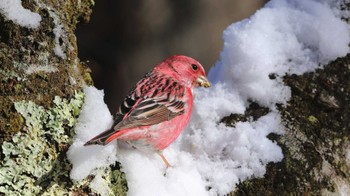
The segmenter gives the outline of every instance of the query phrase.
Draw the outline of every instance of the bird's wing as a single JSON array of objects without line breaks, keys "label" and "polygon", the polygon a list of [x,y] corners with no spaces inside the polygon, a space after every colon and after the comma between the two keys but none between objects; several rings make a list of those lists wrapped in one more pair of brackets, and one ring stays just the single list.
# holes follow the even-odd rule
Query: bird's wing
[{"label": "bird's wing", "polygon": [[137,83],[135,87],[124,100],[115,116],[115,123],[113,127],[90,140],[84,145],[97,144],[103,144],[103,146],[119,136],[118,134],[119,130],[128,129],[137,127],[154,125],[166,121],[170,120],[175,117],[184,113],[185,109],[185,104],[187,99],[186,94],[186,87],[168,77],[159,77],[155,76],[150,73],[145,76],[142,80]]},{"label": "bird's wing", "polygon": [[[186,98],[185,94],[187,88],[175,81],[168,78],[161,78],[149,82],[139,88],[136,88],[134,92],[129,96],[127,97],[122,105],[125,106],[129,106],[130,110],[125,114],[123,118],[119,123],[115,125],[114,129],[117,130],[132,128],[142,126],[148,126],[160,123],[164,121],[168,121],[175,117],[184,113],[185,107]],[[138,99],[134,101],[133,100],[134,97],[138,97]],[[126,103],[135,103],[131,106]],[[121,112],[124,109],[120,109]]]},{"label": "bird's wing", "polygon": [[118,130],[131,128],[143,126],[148,126],[160,123],[164,121],[168,121],[175,117],[184,113],[184,102],[179,100],[165,101],[161,102],[156,100],[152,98],[148,98],[139,102],[128,115],[128,116],[115,126],[114,129]]}]

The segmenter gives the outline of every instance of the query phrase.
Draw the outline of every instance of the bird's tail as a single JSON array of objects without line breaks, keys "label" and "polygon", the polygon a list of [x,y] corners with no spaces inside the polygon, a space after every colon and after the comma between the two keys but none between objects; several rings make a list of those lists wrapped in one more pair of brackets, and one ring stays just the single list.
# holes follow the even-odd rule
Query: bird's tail
[{"label": "bird's tail", "polygon": [[118,130],[116,131],[112,126],[112,128],[101,133],[90,140],[84,144],[84,146],[93,145],[106,145],[112,141],[117,138],[121,135],[122,135],[122,132]]}]

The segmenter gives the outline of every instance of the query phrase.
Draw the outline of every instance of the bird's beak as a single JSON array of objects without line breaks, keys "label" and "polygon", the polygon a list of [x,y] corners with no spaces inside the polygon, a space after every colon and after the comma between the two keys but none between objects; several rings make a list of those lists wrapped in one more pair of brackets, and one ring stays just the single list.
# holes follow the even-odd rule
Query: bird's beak
[{"label": "bird's beak", "polygon": [[197,82],[199,86],[207,88],[211,86],[211,84],[205,76],[200,76],[196,79],[196,83]]}]

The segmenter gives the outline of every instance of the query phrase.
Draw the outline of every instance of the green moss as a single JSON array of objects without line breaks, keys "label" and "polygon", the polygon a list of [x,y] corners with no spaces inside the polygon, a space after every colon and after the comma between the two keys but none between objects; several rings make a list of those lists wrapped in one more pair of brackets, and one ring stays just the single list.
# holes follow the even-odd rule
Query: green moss
[{"label": "green moss", "polygon": [[18,132],[22,127],[23,121],[23,117],[19,114],[11,111],[11,108],[12,102],[7,99],[4,96],[0,96],[0,106],[1,104],[0,111],[0,130],[7,130],[7,132],[3,133],[1,133],[1,137],[0,138],[2,137],[5,139],[7,139],[8,135]]},{"label": "green moss", "polygon": [[308,121],[310,121],[310,123],[314,124],[318,124],[319,122],[317,118],[315,116],[311,115],[308,117]]},{"label": "green moss", "polygon": [[[74,125],[84,98],[83,93],[75,93],[74,97],[69,101],[56,96],[53,102],[56,105],[50,109],[46,109],[42,106],[37,105],[31,101],[20,101],[15,103],[15,109],[22,115],[25,120],[25,129],[21,132],[19,132],[12,137],[12,141],[2,143],[2,151],[4,158],[0,166],[0,192],[9,195],[21,195],[42,194],[46,192],[54,191],[56,193],[68,191],[58,187],[58,185],[46,186],[43,185],[43,177],[52,172],[55,167],[55,162],[59,159],[61,147],[70,142],[69,131]],[[44,186],[48,190],[43,190]]]}]

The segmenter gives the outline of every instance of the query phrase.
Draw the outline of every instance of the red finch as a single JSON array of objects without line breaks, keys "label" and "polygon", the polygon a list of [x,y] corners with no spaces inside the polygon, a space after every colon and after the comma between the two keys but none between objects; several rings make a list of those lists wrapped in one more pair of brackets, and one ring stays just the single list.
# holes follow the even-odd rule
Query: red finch
[{"label": "red finch", "polygon": [[83,145],[99,144],[104,146],[115,139],[123,140],[138,149],[143,150],[157,152],[161,157],[167,167],[171,166],[164,156],[162,151],[170,145],[179,135],[183,130],[189,121],[192,110],[193,102],[193,89],[199,86],[210,87],[210,83],[206,77],[205,70],[199,62],[189,57],[180,55],[173,55],[157,65],[140,80],[129,93],[121,104],[118,111],[115,116],[112,128],[98,135]]}]

